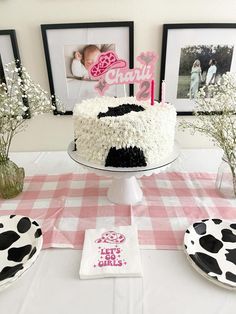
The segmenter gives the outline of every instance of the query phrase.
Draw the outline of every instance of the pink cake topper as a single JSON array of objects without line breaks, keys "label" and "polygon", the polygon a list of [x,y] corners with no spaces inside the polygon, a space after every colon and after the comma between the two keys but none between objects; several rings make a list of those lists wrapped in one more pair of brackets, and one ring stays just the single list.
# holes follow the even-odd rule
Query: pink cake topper
[{"label": "pink cake topper", "polygon": [[125,236],[123,234],[117,233],[114,231],[108,231],[104,233],[103,233],[99,239],[95,240],[96,243],[121,243],[125,241]]},{"label": "pink cake topper", "polygon": [[92,76],[95,78],[105,74],[109,69],[116,68],[123,68],[127,66],[126,61],[122,60],[119,60],[116,54],[112,51],[107,51],[107,52],[100,54],[97,62],[91,67],[90,72],[91,76]]},{"label": "pink cake topper", "polygon": [[140,63],[138,67],[131,69],[127,68],[127,63],[125,60],[119,59],[117,55],[112,51],[108,51],[99,55],[97,62],[90,68],[90,75],[95,78],[99,77],[99,81],[95,88],[99,93],[102,96],[105,92],[111,85],[126,84],[132,84],[137,83],[139,84],[139,88],[135,97],[139,100],[145,100],[152,97],[152,105],[154,102],[154,84],[150,82],[154,81],[154,67],[157,57],[155,53],[151,52],[143,52],[137,57],[137,61]]}]

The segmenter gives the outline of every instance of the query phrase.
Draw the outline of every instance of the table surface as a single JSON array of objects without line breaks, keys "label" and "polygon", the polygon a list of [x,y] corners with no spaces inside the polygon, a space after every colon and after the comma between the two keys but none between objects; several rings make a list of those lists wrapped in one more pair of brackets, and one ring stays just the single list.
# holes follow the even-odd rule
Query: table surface
[{"label": "table surface", "polygon": [[[188,262],[183,251],[153,250],[141,250],[141,255],[143,270],[143,278],[110,278],[95,280],[79,280],[79,268],[81,256],[81,251],[68,249],[49,249],[42,251],[36,263],[31,267],[27,273],[7,289],[0,292],[0,314],[33,314],[50,313],[63,314],[68,313],[72,314],[76,313],[87,314],[97,313],[110,314],[154,314],[159,313],[174,314],[216,313],[227,314],[235,312],[236,304],[235,292],[216,286],[197,273]],[[12,153],[11,158],[19,165],[24,167],[27,175],[49,173],[53,174],[67,172],[82,172],[86,171],[70,159],[66,152],[34,152],[32,153]],[[179,171],[216,172],[221,160],[222,152],[215,149],[191,149],[182,150],[179,158],[168,171]]]}]

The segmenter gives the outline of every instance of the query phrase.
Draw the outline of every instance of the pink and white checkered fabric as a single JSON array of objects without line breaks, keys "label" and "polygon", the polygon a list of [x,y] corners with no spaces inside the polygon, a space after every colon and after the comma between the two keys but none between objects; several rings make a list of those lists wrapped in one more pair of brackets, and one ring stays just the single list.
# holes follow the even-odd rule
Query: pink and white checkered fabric
[{"label": "pink and white checkered fabric", "polygon": [[0,215],[16,214],[29,216],[38,221],[41,225],[44,237],[44,248],[55,247],[82,248],[85,229],[137,224],[139,233],[139,241],[141,248],[156,249],[178,249],[182,247],[184,232],[191,223],[197,220],[209,217],[236,220],[236,200],[222,199],[215,188],[215,176],[207,173],[179,173],[167,172],[145,177],[141,177],[140,182],[145,196],[140,204],[131,206],[113,204],[108,201],[106,195],[111,179],[97,176],[89,173],[79,174],[70,173],[57,175],[39,175],[25,178],[24,192],[12,200],[0,200]]}]

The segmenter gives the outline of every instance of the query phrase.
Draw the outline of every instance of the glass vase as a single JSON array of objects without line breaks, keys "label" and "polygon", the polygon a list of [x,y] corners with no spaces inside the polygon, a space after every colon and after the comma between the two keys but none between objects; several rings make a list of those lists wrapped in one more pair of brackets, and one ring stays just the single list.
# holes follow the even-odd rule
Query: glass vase
[{"label": "glass vase", "polygon": [[227,159],[224,154],[222,161],[218,169],[218,171],[216,179],[216,187],[224,198],[236,198],[236,169],[228,163]]},{"label": "glass vase", "polygon": [[19,167],[13,162],[9,159],[5,159],[7,160],[0,161],[0,198],[8,199],[16,196],[20,193],[21,193],[23,189],[25,173],[23,168]]}]

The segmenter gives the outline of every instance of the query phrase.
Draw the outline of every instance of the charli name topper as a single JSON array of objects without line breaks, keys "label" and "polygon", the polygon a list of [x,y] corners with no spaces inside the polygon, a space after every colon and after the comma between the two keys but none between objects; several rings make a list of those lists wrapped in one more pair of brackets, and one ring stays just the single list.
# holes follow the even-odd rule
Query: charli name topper
[{"label": "charli name topper", "polygon": [[112,85],[125,84],[132,84],[136,83],[140,85],[139,86],[136,95],[137,100],[146,100],[150,98],[153,93],[154,71],[154,67],[157,57],[155,53],[151,52],[142,52],[137,58],[138,63],[139,61],[139,66],[133,69],[129,69],[126,61],[118,58],[117,54],[112,51],[108,51],[100,54],[97,61],[90,69],[90,75],[94,78],[99,80],[95,87],[95,88],[101,96],[104,95],[105,91]]}]

